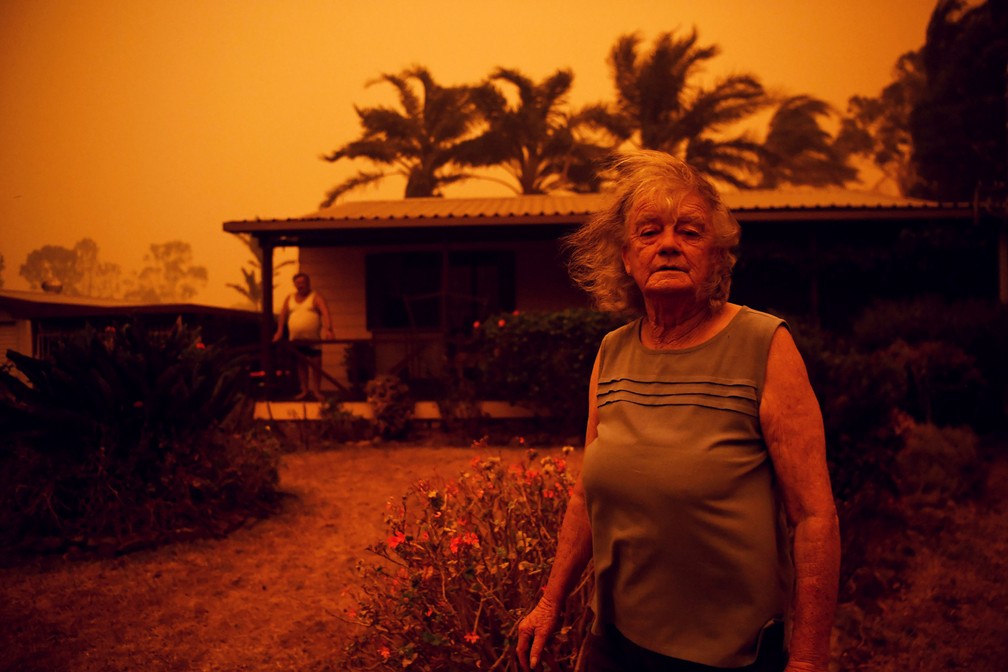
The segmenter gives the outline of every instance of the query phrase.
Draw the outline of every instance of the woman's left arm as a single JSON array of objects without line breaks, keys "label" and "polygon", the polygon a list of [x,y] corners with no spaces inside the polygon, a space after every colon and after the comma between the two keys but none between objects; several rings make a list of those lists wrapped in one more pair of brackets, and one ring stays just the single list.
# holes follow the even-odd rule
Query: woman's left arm
[{"label": "woman's left arm", "polygon": [[819,405],[808,379],[806,368],[789,331],[780,326],[773,336],[769,352],[763,395],[760,406],[760,419],[764,436],[774,468],[788,519],[794,530],[793,552],[795,571],[794,624],[789,648],[790,658],[787,670],[793,672],[811,670],[824,672],[828,669],[830,642],[837,597],[840,561],[839,527],[826,463],[824,427]]}]

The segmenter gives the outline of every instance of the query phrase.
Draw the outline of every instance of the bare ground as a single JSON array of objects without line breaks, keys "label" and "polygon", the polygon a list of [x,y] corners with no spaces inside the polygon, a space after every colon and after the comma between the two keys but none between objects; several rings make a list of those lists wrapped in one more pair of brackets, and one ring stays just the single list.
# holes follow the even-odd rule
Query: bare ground
[{"label": "bare ground", "polygon": [[[475,449],[365,445],[285,455],[281,471],[281,488],[288,494],[280,513],[219,539],[180,543],[116,558],[50,558],[0,569],[0,670],[27,672],[209,671],[340,670],[342,651],[354,628],[342,616],[353,602],[344,590],[353,583],[355,561],[366,554],[365,546],[385,537],[382,517],[387,500],[400,497],[415,479],[458,475],[476,454]],[[988,500],[961,505],[947,514],[948,525],[932,538],[920,537],[900,592],[882,602],[877,613],[856,615],[863,626],[856,656],[840,659],[859,662],[856,669],[886,671],[968,669],[977,672],[1008,669],[1008,635],[1005,625],[1008,594],[1008,468],[992,469]],[[506,460],[520,460],[520,449],[500,449]]]}]

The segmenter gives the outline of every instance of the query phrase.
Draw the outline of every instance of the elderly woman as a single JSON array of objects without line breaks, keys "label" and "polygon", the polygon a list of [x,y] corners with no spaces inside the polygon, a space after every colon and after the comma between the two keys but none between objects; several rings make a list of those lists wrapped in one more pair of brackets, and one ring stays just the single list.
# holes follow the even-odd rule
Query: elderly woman
[{"label": "elderly woman", "polygon": [[535,668],[546,641],[558,624],[560,607],[591,558],[595,569],[594,623],[582,656],[588,672],[666,670],[826,670],[839,573],[839,532],[826,463],[822,418],[803,361],[783,320],[727,301],[740,228],[711,184],[688,165],[666,154],[641,150],[616,160],[616,199],[570,238],[572,277],[592,295],[601,309],[636,311],[640,317],[604,337],[592,371],[584,463],[560,531],[557,554],[541,600],[519,625],[518,654],[522,669]]}]

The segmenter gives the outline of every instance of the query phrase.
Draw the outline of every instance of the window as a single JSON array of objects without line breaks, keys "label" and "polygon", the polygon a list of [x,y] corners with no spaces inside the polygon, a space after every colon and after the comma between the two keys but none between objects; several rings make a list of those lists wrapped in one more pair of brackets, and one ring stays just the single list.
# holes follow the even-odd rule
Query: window
[{"label": "window", "polygon": [[378,253],[366,256],[367,327],[371,330],[386,329],[456,330],[469,328],[473,321],[483,319],[494,312],[514,310],[515,297],[515,260],[513,252],[483,251],[454,252]]}]

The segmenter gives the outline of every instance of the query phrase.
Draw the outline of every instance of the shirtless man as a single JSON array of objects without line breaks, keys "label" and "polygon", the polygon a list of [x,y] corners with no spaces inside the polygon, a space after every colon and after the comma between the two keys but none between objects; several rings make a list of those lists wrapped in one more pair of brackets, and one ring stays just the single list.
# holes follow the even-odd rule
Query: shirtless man
[{"label": "shirtless man", "polygon": [[329,310],[322,296],[311,289],[310,277],[305,273],[298,273],[292,278],[296,291],[285,298],[279,315],[278,326],[272,342],[277,342],[282,339],[284,326],[287,326],[290,341],[295,348],[308,359],[297,357],[297,368],[300,390],[295,399],[306,399],[310,395],[321,399],[320,385],[321,375],[321,353],[316,341],[333,339],[333,332]]}]

